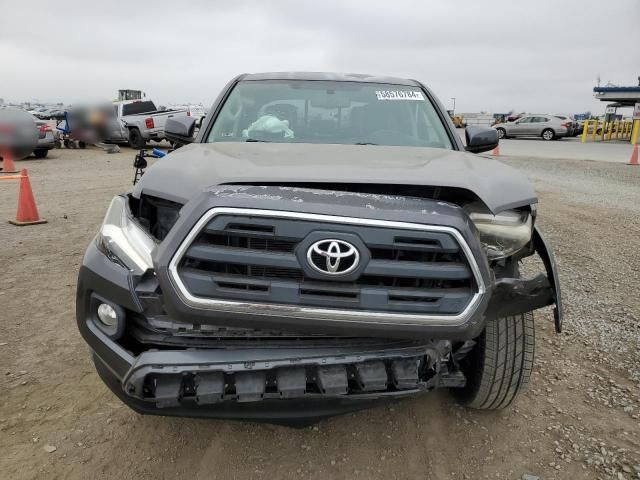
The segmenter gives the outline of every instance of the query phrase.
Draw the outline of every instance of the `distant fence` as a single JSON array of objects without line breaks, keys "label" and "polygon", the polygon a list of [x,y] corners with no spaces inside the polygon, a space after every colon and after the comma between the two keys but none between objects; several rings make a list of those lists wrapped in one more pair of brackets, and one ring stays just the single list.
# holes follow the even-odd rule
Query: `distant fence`
[{"label": "distant fence", "polygon": [[585,120],[581,141],[583,143],[590,141],[596,142],[599,141],[624,140],[630,140],[634,145],[637,141],[640,121],[628,120],[618,120],[606,122],[599,120]]}]

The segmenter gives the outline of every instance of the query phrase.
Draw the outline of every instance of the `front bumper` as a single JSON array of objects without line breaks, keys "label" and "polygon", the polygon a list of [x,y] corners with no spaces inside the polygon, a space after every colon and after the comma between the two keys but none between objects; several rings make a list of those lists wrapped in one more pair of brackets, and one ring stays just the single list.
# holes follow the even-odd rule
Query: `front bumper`
[{"label": "front bumper", "polygon": [[[277,422],[305,422],[370,406],[375,402],[399,398],[442,387],[464,387],[465,379],[451,362],[451,344],[473,339],[480,333],[488,316],[516,314],[555,303],[556,328],[560,332],[562,316],[557,272],[551,251],[536,228],[531,248],[542,258],[548,276],[531,280],[502,279],[489,285],[492,294],[485,307],[466,327],[439,327],[409,335],[396,335],[404,338],[370,347],[357,346],[286,348],[212,348],[147,350],[135,354],[122,343],[111,339],[97,327],[92,298],[98,297],[118,305],[131,314],[145,315],[145,307],[136,293],[136,285],[142,279],[133,277],[130,272],[106,258],[92,242],[86,253],[78,282],[76,313],[79,330],[91,349],[98,373],[119,398],[137,412],[152,414],[236,418]],[[308,378],[326,368],[330,379],[311,378],[317,387],[301,394],[299,380],[279,384],[278,371],[303,369]],[[377,377],[370,378],[379,388],[372,390],[364,389],[360,372],[365,367],[376,364]],[[298,393],[289,395],[284,387],[285,383]],[[381,332],[375,329],[374,336],[381,336]]]},{"label": "front bumper", "polygon": [[189,403],[176,407],[158,408],[155,404],[138,399],[126,394],[120,381],[100,358],[94,355],[93,357],[97,372],[103,381],[121,401],[140,414],[225,419],[264,422],[294,426],[304,426],[322,419],[359,410],[383,403],[384,399],[355,399],[338,397],[328,398],[310,398],[287,400],[265,400],[261,402],[245,403],[223,403],[206,406]]},{"label": "front bumper", "polygon": [[[96,351],[92,352],[97,371],[108,387],[126,404],[138,413],[177,416],[189,416],[282,422],[307,422],[368,407],[376,403],[402,398],[437,388],[464,385],[464,377],[459,373],[442,372],[424,382],[419,373],[426,355],[434,355],[435,351],[427,345],[383,350],[360,351],[349,355],[343,348],[340,352],[329,349],[304,350],[297,349],[231,350],[176,350],[149,352],[133,357],[121,352],[115,344],[89,324],[88,336],[101,343],[99,349],[104,355],[104,346],[112,350],[105,359]],[[384,359],[391,367],[388,376],[384,368],[377,377],[375,365],[381,365]],[[302,377],[303,384],[296,381],[296,372],[307,372],[308,380]],[[310,381],[321,387],[313,392],[309,390]],[[153,393],[148,392],[149,384],[153,384]],[[113,362],[112,352],[120,358]],[[319,378],[310,378],[313,371]],[[362,370],[362,365],[374,368]],[[387,389],[386,380],[391,382]]]},{"label": "front bumper", "polygon": [[[76,308],[78,328],[91,348],[98,372],[112,390],[134,410],[146,413],[263,419],[310,419],[357,409],[376,401],[402,397],[441,387],[462,387],[466,380],[457,368],[455,346],[469,349],[491,316],[514,315],[556,302],[557,329],[561,326],[560,296],[553,256],[538,231],[534,232],[531,249],[541,256],[548,276],[531,280],[494,278],[469,227],[462,223],[453,225],[464,235],[474,257],[478,259],[485,290],[472,315],[457,323],[410,325],[368,321],[365,314],[350,323],[333,319],[300,319],[278,316],[276,309],[236,313],[207,310],[186,304],[173,287],[167,271],[170,260],[189,230],[189,220],[176,225],[154,254],[155,271],[139,277],[109,259],[91,242],[79,273]],[[216,325],[234,328],[279,330],[309,336],[318,335],[378,339],[372,343],[352,341],[303,343],[290,340],[278,343],[267,341],[250,347],[242,343],[209,342],[206,346],[190,347],[187,343],[160,344],[142,341],[127,330],[120,340],[111,339],[100,327],[96,316],[97,300],[113,304],[127,314],[127,325],[135,318],[151,319],[160,315],[166,322],[201,327]],[[390,222],[398,213],[381,208],[373,211],[363,206],[352,205],[340,212],[344,217],[360,218],[369,214]],[[185,206],[180,217],[199,217],[212,206],[207,201],[191,209]],[[452,222],[460,222],[460,216],[453,210],[447,218]],[[318,211],[319,206],[307,201],[302,208]],[[407,203],[403,203],[405,216],[412,214]],[[446,210],[432,213],[444,219]],[[231,198],[229,202],[238,203],[241,199]]]},{"label": "front bumper", "polygon": [[[137,412],[148,414],[194,416],[305,424],[326,417],[365,408],[377,402],[399,398],[440,387],[463,385],[464,378],[458,373],[439,368],[449,342],[420,342],[404,340],[389,342],[385,345],[347,347],[343,346],[271,348],[199,349],[148,350],[136,355],[101,331],[91,310],[92,298],[97,295],[121,306],[129,312],[139,311],[139,303],[130,289],[130,278],[123,268],[111,263],[93,245],[87,252],[79,277],[77,303],[77,319],[80,332],[89,345],[97,371],[107,386],[126,404]],[[300,372],[307,377],[300,384]],[[317,388],[308,388],[313,382]]]}]

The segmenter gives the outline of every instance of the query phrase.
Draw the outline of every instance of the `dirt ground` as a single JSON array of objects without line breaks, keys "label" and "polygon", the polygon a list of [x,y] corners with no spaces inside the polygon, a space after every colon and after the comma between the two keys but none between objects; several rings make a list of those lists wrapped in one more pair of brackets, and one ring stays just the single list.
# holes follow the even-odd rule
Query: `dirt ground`
[{"label": "dirt ground", "polygon": [[28,159],[17,164],[28,168],[41,215],[50,223],[18,229],[3,220],[14,217],[18,184],[6,181],[0,184],[0,307],[0,477],[8,479],[155,479],[159,478],[228,479],[265,478],[470,479],[487,478],[520,479],[525,473],[548,479],[602,478],[625,479],[640,478],[640,167],[582,161],[502,158],[535,179],[540,195],[539,222],[556,252],[561,274],[566,316],[564,334],[555,336],[549,310],[538,313],[535,372],[529,391],[503,412],[476,412],[459,407],[445,390],[393,404],[323,421],[314,427],[299,429],[235,422],[139,416],[120,403],[98,378],[75,324],[74,307],[76,274],[86,246],[96,232],[111,197],[131,186],[133,151],[128,149],[110,156],[99,150],[54,150],[46,160]]}]

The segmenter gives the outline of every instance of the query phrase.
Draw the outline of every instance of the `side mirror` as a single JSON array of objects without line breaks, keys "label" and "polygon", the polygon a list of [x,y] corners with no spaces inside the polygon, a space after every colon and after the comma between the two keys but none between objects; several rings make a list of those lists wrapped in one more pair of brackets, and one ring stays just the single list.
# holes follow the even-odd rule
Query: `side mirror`
[{"label": "side mirror", "polygon": [[165,138],[175,143],[179,146],[185,145],[194,142],[194,133],[196,125],[196,118],[188,116],[186,117],[168,118],[165,124]]},{"label": "side mirror", "polygon": [[491,150],[498,146],[499,140],[498,133],[494,128],[490,128],[475,126],[469,126],[465,128],[466,150],[473,153],[479,153]]}]

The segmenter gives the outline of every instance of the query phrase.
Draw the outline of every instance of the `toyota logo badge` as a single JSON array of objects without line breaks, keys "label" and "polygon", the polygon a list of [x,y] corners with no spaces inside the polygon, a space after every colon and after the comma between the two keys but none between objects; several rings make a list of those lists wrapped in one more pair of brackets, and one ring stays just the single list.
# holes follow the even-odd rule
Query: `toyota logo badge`
[{"label": "toyota logo badge", "polygon": [[360,259],[360,255],[356,247],[350,243],[342,240],[334,239],[325,239],[316,242],[311,245],[307,251],[307,260],[310,266],[315,270],[321,273],[331,275],[345,275],[353,271],[358,267]]}]

